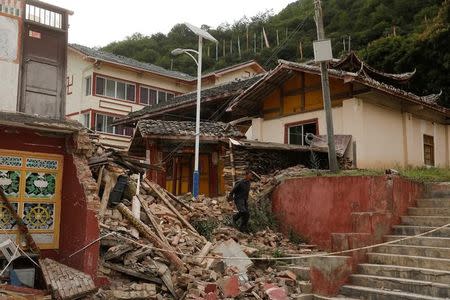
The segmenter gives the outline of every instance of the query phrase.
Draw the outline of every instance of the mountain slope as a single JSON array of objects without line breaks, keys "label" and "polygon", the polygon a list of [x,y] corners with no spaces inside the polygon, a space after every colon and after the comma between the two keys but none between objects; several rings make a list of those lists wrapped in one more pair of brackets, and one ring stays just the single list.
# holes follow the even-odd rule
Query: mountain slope
[{"label": "mountain slope", "polygon": [[[332,38],[334,55],[338,57],[350,49],[357,50],[364,59],[373,66],[388,72],[406,72],[417,68],[417,74],[409,86],[409,90],[422,94],[443,91],[442,104],[450,107],[450,81],[449,33],[449,0],[323,0],[325,29],[327,37]],[[205,44],[204,61],[205,71],[217,69],[250,59],[255,59],[268,68],[275,66],[278,58],[296,61],[306,60],[313,58],[312,43],[316,38],[316,30],[314,20],[313,0],[300,0],[290,4],[278,14],[262,13],[251,18],[244,18],[233,24],[227,24],[214,29],[204,25],[219,41],[216,61],[216,47],[211,43]],[[159,33],[148,37],[138,33],[122,41],[114,42],[106,46],[104,50],[154,64],[195,75],[196,67],[188,56],[172,57],[169,52],[176,48],[196,48],[197,40],[183,25],[178,24],[166,35]],[[263,35],[263,28],[266,33],[270,48],[266,47]]]}]

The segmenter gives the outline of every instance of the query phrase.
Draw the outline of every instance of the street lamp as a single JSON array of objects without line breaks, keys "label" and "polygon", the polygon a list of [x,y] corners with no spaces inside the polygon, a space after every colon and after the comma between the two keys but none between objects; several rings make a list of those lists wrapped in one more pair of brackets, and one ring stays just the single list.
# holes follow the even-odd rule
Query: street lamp
[{"label": "street lamp", "polygon": [[[184,23],[192,32],[198,36],[198,51],[191,49],[182,49],[178,48],[173,50],[170,54],[175,55],[188,54],[195,62],[197,66],[197,92],[196,115],[196,122],[195,145],[195,162],[193,176],[193,196],[197,199],[199,192],[199,155],[200,133],[200,114],[201,92],[202,66],[202,55],[203,39],[218,43],[216,39],[206,31],[199,28],[188,23]],[[197,60],[195,57],[193,54],[197,54]]]}]

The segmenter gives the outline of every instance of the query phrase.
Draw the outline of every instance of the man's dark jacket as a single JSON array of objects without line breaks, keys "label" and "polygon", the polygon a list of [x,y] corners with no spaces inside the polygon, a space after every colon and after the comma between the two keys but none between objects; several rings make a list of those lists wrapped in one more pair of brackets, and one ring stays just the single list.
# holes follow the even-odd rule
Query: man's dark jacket
[{"label": "man's dark jacket", "polygon": [[239,181],[235,184],[235,185],[231,191],[229,196],[233,198],[237,208],[239,212],[248,212],[248,198],[250,189],[250,185],[251,183],[249,180],[243,179]]}]

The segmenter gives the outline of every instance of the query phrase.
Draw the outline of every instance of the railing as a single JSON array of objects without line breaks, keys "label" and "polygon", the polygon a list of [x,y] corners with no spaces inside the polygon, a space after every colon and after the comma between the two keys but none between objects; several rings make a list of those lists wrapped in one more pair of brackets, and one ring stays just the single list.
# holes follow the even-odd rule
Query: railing
[{"label": "railing", "polygon": [[62,18],[63,18],[62,14],[57,12],[30,4],[26,4],[25,19],[55,28],[62,29],[62,22],[63,22]]},{"label": "railing", "polygon": [[20,17],[23,3],[22,0],[0,0],[0,12],[18,17]]}]

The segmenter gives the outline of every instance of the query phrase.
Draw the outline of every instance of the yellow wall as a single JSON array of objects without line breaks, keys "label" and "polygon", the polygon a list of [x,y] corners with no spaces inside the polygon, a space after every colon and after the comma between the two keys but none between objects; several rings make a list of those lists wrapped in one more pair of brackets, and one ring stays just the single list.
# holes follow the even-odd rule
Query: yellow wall
[{"label": "yellow wall", "polygon": [[[267,119],[290,115],[308,111],[319,110],[323,108],[322,92],[320,79],[317,75],[305,74],[297,74],[285,82],[280,88],[275,90],[264,99],[263,104],[263,110],[264,118]],[[337,79],[330,79],[330,85],[333,103],[333,106],[341,105],[341,101],[337,100],[337,98],[342,98],[342,94],[351,92],[349,86],[341,84]],[[302,76],[306,76],[303,80]]]}]

